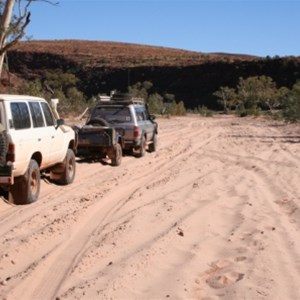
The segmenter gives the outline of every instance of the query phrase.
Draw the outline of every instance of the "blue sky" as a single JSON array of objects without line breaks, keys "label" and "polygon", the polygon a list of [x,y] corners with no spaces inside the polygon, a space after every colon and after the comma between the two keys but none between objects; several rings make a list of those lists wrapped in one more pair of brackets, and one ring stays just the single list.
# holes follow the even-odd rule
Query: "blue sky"
[{"label": "blue sky", "polygon": [[35,40],[53,40],[70,39],[123,42],[156,46],[160,46],[208,53],[215,52],[246,54],[261,56],[300,56],[300,0],[209,0],[107,0],[56,0],[61,3],[56,7],[45,2],[34,2],[31,6],[31,22],[26,31],[27,36]]}]

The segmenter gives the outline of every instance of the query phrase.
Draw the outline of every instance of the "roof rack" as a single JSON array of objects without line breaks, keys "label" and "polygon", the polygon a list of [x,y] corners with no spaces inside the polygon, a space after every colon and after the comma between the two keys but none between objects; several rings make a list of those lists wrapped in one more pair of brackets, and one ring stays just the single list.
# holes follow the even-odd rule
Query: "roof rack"
[{"label": "roof rack", "polygon": [[135,97],[137,98],[125,99],[111,99],[111,101],[109,102],[124,104],[144,104],[144,100],[141,98],[139,98]]},{"label": "roof rack", "polygon": [[108,101],[108,103],[112,103],[127,104],[144,104],[144,99],[140,97],[134,97],[130,94],[126,93],[126,94],[119,93],[115,93],[110,97],[110,101]]}]

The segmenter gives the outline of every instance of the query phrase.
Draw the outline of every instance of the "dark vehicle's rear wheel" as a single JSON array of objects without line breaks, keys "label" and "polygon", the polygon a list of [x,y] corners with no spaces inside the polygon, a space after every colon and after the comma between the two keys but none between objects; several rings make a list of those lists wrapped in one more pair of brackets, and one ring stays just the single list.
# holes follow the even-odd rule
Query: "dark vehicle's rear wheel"
[{"label": "dark vehicle's rear wheel", "polygon": [[144,135],[141,138],[140,145],[138,149],[137,150],[137,157],[141,157],[145,156],[146,150],[146,139]]},{"label": "dark vehicle's rear wheel", "polygon": [[10,201],[16,204],[29,204],[34,202],[38,199],[40,191],[40,171],[38,163],[35,160],[31,159],[27,170],[26,174],[15,179],[15,182],[11,189],[9,193]]},{"label": "dark vehicle's rear wheel", "polygon": [[121,145],[119,143],[114,146],[114,148],[113,155],[111,159],[111,165],[114,166],[119,166],[121,163],[123,154]]},{"label": "dark vehicle's rear wheel", "polygon": [[154,133],[153,139],[151,143],[148,148],[149,150],[149,152],[155,152],[157,149],[157,135],[158,134]]}]

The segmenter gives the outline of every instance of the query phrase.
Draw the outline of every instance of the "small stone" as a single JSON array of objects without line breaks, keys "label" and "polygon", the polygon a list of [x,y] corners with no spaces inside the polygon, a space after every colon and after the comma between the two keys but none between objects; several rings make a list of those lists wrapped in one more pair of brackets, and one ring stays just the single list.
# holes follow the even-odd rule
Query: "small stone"
[{"label": "small stone", "polygon": [[6,280],[2,280],[4,281],[1,281],[1,285],[4,286],[6,286],[8,284]]}]

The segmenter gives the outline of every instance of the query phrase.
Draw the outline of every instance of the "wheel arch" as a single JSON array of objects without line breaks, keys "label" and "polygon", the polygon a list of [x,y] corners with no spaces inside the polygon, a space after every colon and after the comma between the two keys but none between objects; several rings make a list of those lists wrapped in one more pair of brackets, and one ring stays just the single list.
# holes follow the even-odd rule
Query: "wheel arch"
[{"label": "wheel arch", "polygon": [[35,160],[38,164],[39,166],[40,167],[42,163],[42,154],[39,152],[35,152],[31,157],[31,159]]},{"label": "wheel arch", "polygon": [[147,134],[146,130],[143,130],[141,134],[141,137],[144,137],[146,140],[147,142]]},{"label": "wheel arch", "polygon": [[78,140],[76,137],[75,140],[71,140],[69,143],[68,148],[69,149],[73,150],[75,152],[77,148]]},{"label": "wheel arch", "polygon": [[121,146],[123,150],[125,147],[125,140],[124,139],[120,134],[117,139],[117,141]]}]

